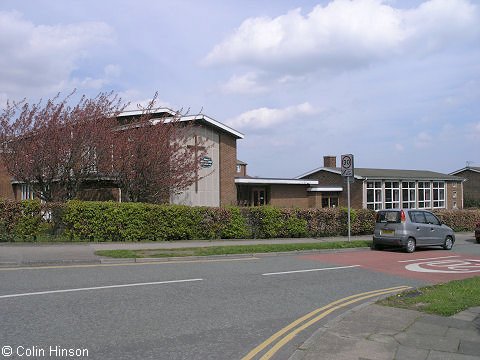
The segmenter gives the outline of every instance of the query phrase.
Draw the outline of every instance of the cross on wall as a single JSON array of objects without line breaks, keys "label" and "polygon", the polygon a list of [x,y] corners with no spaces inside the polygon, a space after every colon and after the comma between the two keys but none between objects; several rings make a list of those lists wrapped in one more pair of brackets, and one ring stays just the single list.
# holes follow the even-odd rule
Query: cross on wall
[{"label": "cross on wall", "polygon": [[199,160],[198,155],[199,150],[203,151],[207,149],[205,148],[207,147],[199,145],[199,141],[197,135],[195,135],[194,138],[194,145],[187,145],[187,148],[192,149],[194,149],[194,154],[196,162],[195,171],[195,192],[198,193],[198,182],[199,178],[198,169],[198,164]]}]

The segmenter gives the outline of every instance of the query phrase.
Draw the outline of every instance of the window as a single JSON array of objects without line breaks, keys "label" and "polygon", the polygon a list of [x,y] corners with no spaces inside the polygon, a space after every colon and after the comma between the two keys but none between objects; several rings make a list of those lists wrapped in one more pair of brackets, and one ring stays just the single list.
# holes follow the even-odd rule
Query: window
[{"label": "window", "polygon": [[441,224],[437,217],[430,213],[426,212],[425,213],[425,217],[426,221],[428,224],[439,225]]},{"label": "window", "polygon": [[410,211],[409,214],[411,221],[415,223],[426,223],[424,212],[416,211]]},{"label": "window", "polygon": [[415,182],[402,182],[402,207],[405,208],[415,208],[416,206],[416,195]]},{"label": "window", "polygon": [[430,182],[418,182],[418,208],[431,208],[431,189]]},{"label": "window", "polygon": [[324,195],[326,196],[322,196],[322,208],[333,208],[338,207],[338,196]]},{"label": "window", "polygon": [[388,209],[396,208],[400,208],[400,193],[399,182],[394,182],[388,181],[386,182],[385,183],[385,208]]},{"label": "window", "polygon": [[445,208],[445,183],[443,182],[433,182],[433,207],[436,208]]},{"label": "window", "polygon": [[237,165],[236,168],[236,172],[239,173],[241,172],[241,165]]},{"label": "window", "polygon": [[382,208],[382,185],[381,181],[368,181],[367,184],[367,208],[370,209],[374,210],[378,210]]},{"label": "window", "polygon": [[21,200],[30,200],[34,198],[34,194],[32,186],[24,184],[22,184],[21,187]]}]

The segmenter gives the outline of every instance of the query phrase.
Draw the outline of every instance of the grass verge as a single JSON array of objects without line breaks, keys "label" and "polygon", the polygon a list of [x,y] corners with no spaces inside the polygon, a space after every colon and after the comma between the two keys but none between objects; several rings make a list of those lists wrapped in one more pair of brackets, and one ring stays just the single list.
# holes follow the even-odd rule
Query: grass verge
[{"label": "grass verge", "polygon": [[404,292],[378,301],[377,303],[381,305],[410,309],[443,316],[451,316],[470,307],[480,306],[480,276],[475,277],[462,280],[457,280],[446,283],[429,286]]},{"label": "grass verge", "polygon": [[306,243],[292,244],[269,244],[247,245],[224,246],[198,247],[175,249],[132,250],[100,250],[95,252],[96,255],[117,258],[138,258],[173,257],[202,256],[242,254],[300,251],[330,249],[340,249],[364,247],[370,247],[371,241],[356,240],[349,242],[344,241],[338,242]]}]

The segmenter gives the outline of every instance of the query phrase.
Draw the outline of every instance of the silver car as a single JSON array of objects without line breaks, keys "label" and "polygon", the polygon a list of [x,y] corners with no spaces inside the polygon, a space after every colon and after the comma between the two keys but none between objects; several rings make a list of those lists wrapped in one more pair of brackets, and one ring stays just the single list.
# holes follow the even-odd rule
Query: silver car
[{"label": "silver car", "polygon": [[403,247],[405,251],[411,253],[415,251],[416,247],[427,246],[441,246],[447,250],[452,249],[455,239],[455,235],[452,229],[441,222],[434,214],[429,211],[413,209],[391,209],[387,210],[381,210],[377,212],[372,248],[377,250],[386,247]]}]

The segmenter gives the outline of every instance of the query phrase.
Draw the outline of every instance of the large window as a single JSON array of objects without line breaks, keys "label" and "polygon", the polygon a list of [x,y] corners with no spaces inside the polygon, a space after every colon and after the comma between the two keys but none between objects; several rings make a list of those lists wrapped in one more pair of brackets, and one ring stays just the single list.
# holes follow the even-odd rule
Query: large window
[{"label": "large window", "polygon": [[378,210],[382,208],[382,182],[380,181],[368,181],[367,184],[367,208],[370,209],[374,210]]},{"label": "large window", "polygon": [[400,208],[400,191],[399,182],[395,182],[387,181],[385,183],[385,208],[388,209],[396,208]]},{"label": "large window", "polygon": [[402,182],[402,207],[405,208],[415,208],[416,206],[416,189],[415,182]]},{"label": "large window", "polygon": [[443,182],[433,182],[433,208],[444,208],[445,206],[445,183]]},{"label": "large window", "polygon": [[30,200],[34,198],[34,194],[33,189],[30,185],[22,184],[21,187],[21,200]]},{"label": "large window", "polygon": [[429,182],[418,182],[418,208],[422,209],[423,208],[431,208],[431,183]]}]

